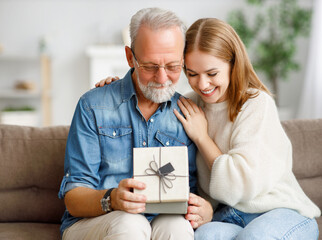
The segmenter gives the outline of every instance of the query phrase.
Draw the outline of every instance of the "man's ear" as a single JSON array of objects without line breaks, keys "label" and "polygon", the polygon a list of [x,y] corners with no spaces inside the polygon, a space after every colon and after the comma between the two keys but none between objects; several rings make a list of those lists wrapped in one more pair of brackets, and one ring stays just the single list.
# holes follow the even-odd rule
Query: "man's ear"
[{"label": "man's ear", "polygon": [[134,67],[133,58],[133,54],[130,47],[126,46],[125,47],[125,51],[128,64],[132,69]]}]

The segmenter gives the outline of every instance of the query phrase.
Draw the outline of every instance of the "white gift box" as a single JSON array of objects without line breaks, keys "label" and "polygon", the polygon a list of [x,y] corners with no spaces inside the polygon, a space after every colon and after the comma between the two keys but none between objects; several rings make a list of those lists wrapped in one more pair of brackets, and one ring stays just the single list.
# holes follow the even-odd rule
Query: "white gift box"
[{"label": "white gift box", "polygon": [[186,213],[187,209],[187,204],[189,197],[189,184],[188,153],[186,145],[181,147],[161,147],[139,148],[133,148],[133,173],[134,179],[138,180],[146,184],[146,188],[143,190],[134,189],[134,192],[146,195],[147,199],[146,209],[145,213]]}]

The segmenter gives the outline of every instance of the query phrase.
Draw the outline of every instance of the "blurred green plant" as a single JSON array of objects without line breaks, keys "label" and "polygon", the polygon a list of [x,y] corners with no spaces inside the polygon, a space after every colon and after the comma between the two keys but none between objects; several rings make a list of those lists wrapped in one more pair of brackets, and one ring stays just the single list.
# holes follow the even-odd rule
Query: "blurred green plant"
[{"label": "blurred green plant", "polygon": [[[278,98],[278,80],[287,80],[290,72],[294,70],[299,70],[300,67],[294,58],[296,53],[297,44],[297,40],[299,36],[306,37],[309,35],[311,21],[312,11],[299,6],[297,0],[280,0],[276,1],[262,0],[246,0],[248,7],[254,7],[253,11],[247,11],[247,19],[244,10],[235,10],[230,13],[228,17],[228,23],[234,28],[241,38],[250,53],[255,70],[263,73],[272,86],[272,91],[275,96],[276,104],[279,105]],[[251,12],[255,12],[253,20],[248,16]]]},{"label": "blurred green plant", "polygon": [[7,107],[2,110],[4,112],[8,112],[23,111],[35,111],[35,108],[28,106],[23,106],[21,107]]}]

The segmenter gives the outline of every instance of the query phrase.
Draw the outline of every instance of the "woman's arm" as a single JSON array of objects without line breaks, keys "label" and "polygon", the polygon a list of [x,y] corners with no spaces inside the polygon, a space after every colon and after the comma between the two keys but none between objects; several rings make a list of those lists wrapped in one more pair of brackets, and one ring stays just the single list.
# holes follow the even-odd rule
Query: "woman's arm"
[{"label": "woman's arm", "polygon": [[174,113],[179,120],[182,124],[186,132],[191,139],[197,146],[199,151],[205,160],[207,165],[209,169],[211,169],[215,159],[223,153],[221,151],[213,140],[209,137],[207,129],[208,125],[207,120],[203,111],[200,107],[195,104],[192,100],[181,97],[178,103],[181,110],[185,117],[184,117],[176,110],[174,110]]}]

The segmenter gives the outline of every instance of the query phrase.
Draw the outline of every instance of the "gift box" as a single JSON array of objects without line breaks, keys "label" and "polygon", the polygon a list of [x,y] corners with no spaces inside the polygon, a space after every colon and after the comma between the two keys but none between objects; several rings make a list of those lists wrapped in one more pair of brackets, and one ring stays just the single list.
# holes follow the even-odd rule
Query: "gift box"
[{"label": "gift box", "polygon": [[139,148],[133,148],[133,178],[146,184],[146,188],[143,190],[134,189],[135,194],[136,193],[144,194],[147,198],[146,208],[145,213],[158,213],[179,214],[183,214],[187,212],[189,193],[189,185],[188,152],[187,147],[183,146],[181,147],[161,147]]}]

